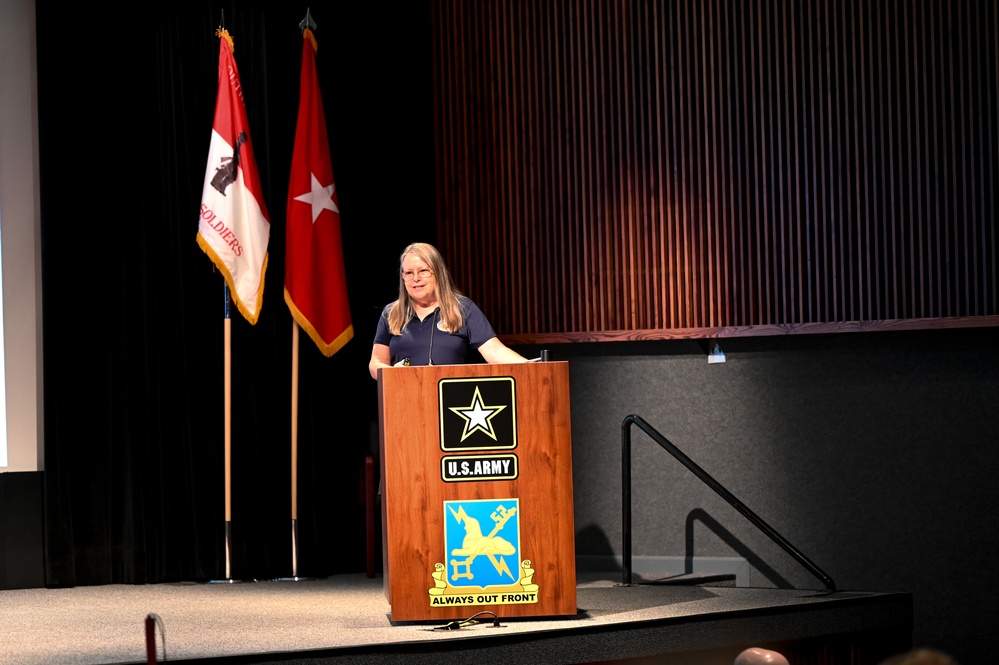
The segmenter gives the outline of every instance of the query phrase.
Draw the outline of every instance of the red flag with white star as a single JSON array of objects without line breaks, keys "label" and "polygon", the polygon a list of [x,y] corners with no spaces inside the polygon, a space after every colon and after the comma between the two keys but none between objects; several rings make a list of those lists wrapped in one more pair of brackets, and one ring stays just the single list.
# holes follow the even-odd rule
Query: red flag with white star
[{"label": "red flag with white star", "polygon": [[252,325],[258,320],[263,297],[270,223],[258,175],[238,71],[233,54],[232,40],[224,29],[217,32],[220,39],[217,100],[199,218],[197,242],[222,273],[238,309]]},{"label": "red flag with white star", "polygon": [[329,358],[354,336],[347,294],[340,226],[340,216],[331,160],[326,126],[315,61],[316,41],[310,29],[303,30],[303,49],[300,88],[300,102],[292,160],[287,209],[285,288],[285,300],[297,324],[308,333],[323,354]]}]

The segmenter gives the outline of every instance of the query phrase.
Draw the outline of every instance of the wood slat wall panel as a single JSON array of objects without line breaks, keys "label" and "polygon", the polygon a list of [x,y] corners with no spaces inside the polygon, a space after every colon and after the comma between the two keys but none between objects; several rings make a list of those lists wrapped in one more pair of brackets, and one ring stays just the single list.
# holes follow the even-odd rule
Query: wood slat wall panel
[{"label": "wood slat wall panel", "polygon": [[746,335],[817,331],[999,324],[999,283],[996,266],[996,185],[999,168],[999,20],[994,2],[857,2],[557,0],[433,0],[438,241],[461,287],[481,304],[504,339],[523,342]]}]

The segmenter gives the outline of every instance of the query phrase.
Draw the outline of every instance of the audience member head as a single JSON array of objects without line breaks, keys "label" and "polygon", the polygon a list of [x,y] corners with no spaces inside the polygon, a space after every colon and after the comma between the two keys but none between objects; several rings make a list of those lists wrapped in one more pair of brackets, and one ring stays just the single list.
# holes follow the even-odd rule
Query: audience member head
[{"label": "audience member head", "polygon": [[736,658],[733,665],[789,665],[788,660],[781,654],[775,651],[755,647],[751,647],[741,652]]},{"label": "audience member head", "polygon": [[906,652],[890,657],[882,662],[881,665],[958,665],[957,661],[945,653],[934,649],[920,647],[912,649]]}]

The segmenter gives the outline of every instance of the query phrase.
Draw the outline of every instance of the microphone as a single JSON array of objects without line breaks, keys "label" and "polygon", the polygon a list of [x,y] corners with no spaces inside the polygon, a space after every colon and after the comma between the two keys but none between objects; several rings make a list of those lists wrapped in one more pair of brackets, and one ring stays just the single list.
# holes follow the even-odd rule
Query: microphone
[{"label": "microphone", "polygon": [[437,318],[441,308],[438,305],[433,312],[433,316],[431,336],[429,347],[428,358],[428,366],[433,366],[432,355],[432,350],[434,338],[434,334],[437,326]]}]

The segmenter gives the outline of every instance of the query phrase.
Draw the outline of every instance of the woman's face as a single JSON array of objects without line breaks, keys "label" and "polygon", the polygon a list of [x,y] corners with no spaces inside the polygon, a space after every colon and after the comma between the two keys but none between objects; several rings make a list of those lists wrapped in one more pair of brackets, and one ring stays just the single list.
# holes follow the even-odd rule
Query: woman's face
[{"label": "woman's face", "polygon": [[407,291],[412,299],[421,305],[428,306],[436,301],[436,279],[434,274],[423,260],[412,254],[406,254],[402,261],[402,276]]}]

